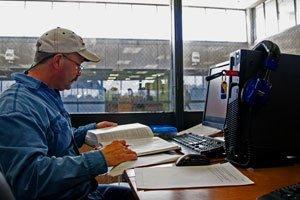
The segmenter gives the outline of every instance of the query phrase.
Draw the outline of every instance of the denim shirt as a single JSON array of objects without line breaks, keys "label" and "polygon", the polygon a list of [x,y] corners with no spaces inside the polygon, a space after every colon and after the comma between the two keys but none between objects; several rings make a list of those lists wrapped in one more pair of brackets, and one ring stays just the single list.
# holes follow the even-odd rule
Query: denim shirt
[{"label": "denim shirt", "polygon": [[16,199],[79,199],[87,195],[92,190],[92,183],[91,179],[97,175],[102,174],[107,172],[107,165],[104,156],[98,151],[93,151],[81,154],[78,154],[76,144],[81,147],[84,142],[87,130],[97,128],[95,123],[82,126],[77,129],[72,128],[69,115],[64,108],[59,92],[50,88],[45,84],[36,79],[21,73],[17,73],[12,76],[16,82],[7,90],[2,93],[0,97],[0,169],[5,176],[12,189]]}]

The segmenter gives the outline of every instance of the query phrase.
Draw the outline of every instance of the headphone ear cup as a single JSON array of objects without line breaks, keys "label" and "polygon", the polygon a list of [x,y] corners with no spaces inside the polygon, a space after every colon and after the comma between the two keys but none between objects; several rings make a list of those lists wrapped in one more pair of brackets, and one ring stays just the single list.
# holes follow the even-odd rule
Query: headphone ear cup
[{"label": "headphone ear cup", "polygon": [[241,95],[241,100],[246,104],[252,107],[258,107],[266,104],[267,100],[268,100],[271,89],[271,84],[267,81],[258,77],[254,77],[254,78],[249,79],[245,84],[242,90]]}]

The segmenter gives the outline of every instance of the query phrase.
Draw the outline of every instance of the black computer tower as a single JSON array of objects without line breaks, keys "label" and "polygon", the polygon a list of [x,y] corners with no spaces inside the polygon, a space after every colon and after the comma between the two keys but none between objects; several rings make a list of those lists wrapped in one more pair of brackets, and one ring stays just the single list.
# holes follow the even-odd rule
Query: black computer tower
[{"label": "black computer tower", "polygon": [[249,50],[239,50],[230,54],[230,69],[238,72],[238,76],[234,76],[230,77],[228,101],[224,135],[225,139],[225,146],[227,159],[232,163],[246,167],[259,167],[272,166],[287,163],[300,155],[300,94],[300,56],[296,55],[281,54],[278,68],[270,73],[270,81],[272,85],[271,91],[268,99],[265,105],[252,107],[247,105],[242,101],[241,94],[247,80],[255,75],[260,71],[264,69],[263,65],[265,57],[264,52]]}]

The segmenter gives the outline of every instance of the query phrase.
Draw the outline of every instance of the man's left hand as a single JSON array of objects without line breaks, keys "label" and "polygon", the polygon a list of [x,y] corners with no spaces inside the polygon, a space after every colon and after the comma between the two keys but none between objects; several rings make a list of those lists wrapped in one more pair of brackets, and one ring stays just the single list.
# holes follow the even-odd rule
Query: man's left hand
[{"label": "man's left hand", "polygon": [[98,123],[97,122],[96,127],[97,129],[102,128],[113,127],[119,125],[116,123],[107,121],[103,121]]}]

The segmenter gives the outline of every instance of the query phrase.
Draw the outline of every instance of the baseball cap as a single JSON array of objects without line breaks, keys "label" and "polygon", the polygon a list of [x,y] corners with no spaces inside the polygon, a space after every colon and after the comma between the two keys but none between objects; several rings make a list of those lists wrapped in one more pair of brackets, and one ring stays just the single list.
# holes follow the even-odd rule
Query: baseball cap
[{"label": "baseball cap", "polygon": [[84,61],[98,62],[101,60],[98,56],[86,49],[85,43],[84,43],[82,38],[72,31],[64,28],[57,27],[57,28],[50,30],[45,33],[39,38],[38,39],[36,45],[36,51],[34,59],[34,63],[32,64],[31,68],[33,67],[46,58],[56,53],[72,53],[76,52],[80,55],[86,60]]}]

